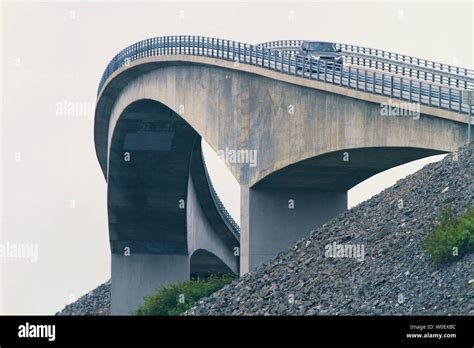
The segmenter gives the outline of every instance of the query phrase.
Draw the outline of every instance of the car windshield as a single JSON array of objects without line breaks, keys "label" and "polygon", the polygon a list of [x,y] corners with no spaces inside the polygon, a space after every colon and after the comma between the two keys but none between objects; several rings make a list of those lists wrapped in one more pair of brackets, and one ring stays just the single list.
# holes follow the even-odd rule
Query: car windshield
[{"label": "car windshield", "polygon": [[312,42],[314,43],[309,43],[309,51],[326,52],[334,52],[336,51],[334,45],[335,44],[330,43]]}]

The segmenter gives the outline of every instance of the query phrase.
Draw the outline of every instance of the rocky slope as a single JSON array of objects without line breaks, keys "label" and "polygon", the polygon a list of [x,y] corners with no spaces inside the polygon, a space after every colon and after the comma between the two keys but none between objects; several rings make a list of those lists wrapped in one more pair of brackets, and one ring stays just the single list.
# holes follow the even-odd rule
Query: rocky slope
[{"label": "rocky slope", "polygon": [[[451,206],[456,214],[464,212],[468,206],[474,206],[474,143],[441,161],[426,166],[419,171],[312,232],[309,237],[299,242],[273,259],[207,298],[202,300],[185,314],[190,315],[388,315],[395,314],[418,315],[445,315],[449,314],[474,315],[474,288],[467,283],[474,278],[474,254],[466,255],[458,261],[441,267],[435,267],[424,251],[422,245],[424,238],[432,229],[434,217],[445,207]],[[64,308],[56,315],[106,315],[110,313],[110,280]],[[364,246],[364,258],[361,262],[354,258],[327,258],[325,246],[332,243]]]},{"label": "rocky slope", "polygon": [[[461,214],[469,207],[474,206],[474,143],[448,156],[440,162],[429,164],[419,171],[312,232],[308,238],[300,241],[268,262],[203,300],[184,314],[191,315],[455,315],[474,315],[474,287],[468,283],[474,278],[474,254],[469,254],[452,263],[436,268],[423,248],[423,240],[433,227],[433,219],[444,207],[451,206],[455,214]],[[364,258],[336,258],[326,257],[326,246],[334,243],[364,247]]]},{"label": "rocky slope", "polygon": [[68,305],[61,311],[56,313],[56,315],[110,315],[110,280],[92,290],[87,294],[83,296],[76,301]]}]

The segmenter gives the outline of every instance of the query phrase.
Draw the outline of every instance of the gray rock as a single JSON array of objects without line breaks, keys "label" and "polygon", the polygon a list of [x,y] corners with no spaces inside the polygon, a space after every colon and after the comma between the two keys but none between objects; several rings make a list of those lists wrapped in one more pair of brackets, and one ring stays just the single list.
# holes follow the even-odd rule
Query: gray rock
[{"label": "gray rock", "polygon": [[[427,165],[419,171],[399,181],[393,186],[339,216],[308,234],[307,238],[298,242],[255,270],[234,281],[230,286],[203,300],[184,315],[374,315],[473,315],[474,292],[468,280],[474,279],[474,254],[469,254],[452,263],[436,268],[423,248],[424,239],[434,227],[434,218],[449,205],[457,216],[474,206],[474,143],[459,150],[458,161],[453,161],[451,154],[441,161]],[[362,244],[365,248],[365,258],[362,263],[350,258],[331,259],[324,257],[324,246],[334,241],[339,243]],[[292,305],[288,305],[288,294],[293,294],[296,302]],[[225,304],[233,301],[238,302],[238,311]],[[398,207],[399,199],[403,199],[403,208]]]}]

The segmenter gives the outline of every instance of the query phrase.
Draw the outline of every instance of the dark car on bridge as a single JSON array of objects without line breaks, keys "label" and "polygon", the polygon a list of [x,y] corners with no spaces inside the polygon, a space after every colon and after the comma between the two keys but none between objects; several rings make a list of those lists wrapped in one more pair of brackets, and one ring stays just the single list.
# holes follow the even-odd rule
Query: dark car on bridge
[{"label": "dark car on bridge", "polygon": [[340,48],[337,48],[335,43],[328,42],[314,41],[304,41],[300,47],[298,53],[298,55],[305,57],[307,62],[311,59],[316,60],[322,60],[326,62],[328,67],[331,68],[336,64],[336,68],[340,68],[343,63],[343,59]]}]

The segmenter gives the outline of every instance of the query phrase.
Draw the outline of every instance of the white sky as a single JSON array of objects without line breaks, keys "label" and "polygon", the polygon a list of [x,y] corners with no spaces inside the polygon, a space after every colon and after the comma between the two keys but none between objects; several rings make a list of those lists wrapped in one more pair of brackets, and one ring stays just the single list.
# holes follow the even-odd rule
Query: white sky
[{"label": "white sky", "polygon": [[[473,2],[460,2],[310,2],[281,1],[277,2],[176,2],[62,2],[2,1],[1,6],[1,119],[1,142],[0,195],[1,243],[36,244],[39,249],[38,262],[9,258],[0,259],[0,314],[51,314],[62,308],[66,303],[83,294],[110,277],[110,255],[107,230],[106,185],[95,155],[93,140],[93,120],[87,111],[93,109],[99,79],[108,62],[119,50],[136,41],[153,36],[188,34],[218,37],[252,43],[284,39],[311,39],[358,44],[473,68]],[[366,199],[421,166],[411,164],[381,174],[352,190],[349,195],[351,205]],[[238,218],[238,185],[216,157],[208,159],[215,184],[232,214]],[[60,104],[65,102],[75,103],[85,109],[72,116],[62,114]],[[294,20],[289,19],[290,10],[294,15]]]}]

